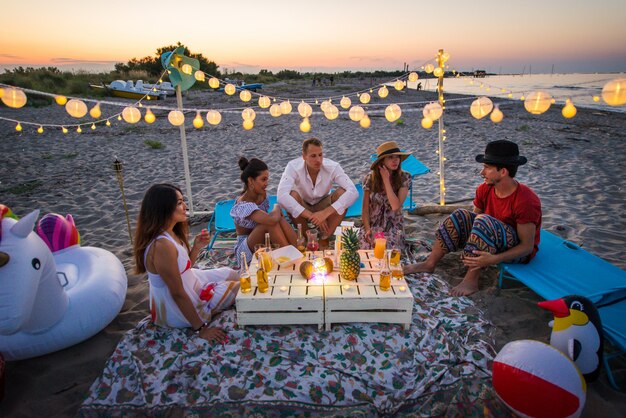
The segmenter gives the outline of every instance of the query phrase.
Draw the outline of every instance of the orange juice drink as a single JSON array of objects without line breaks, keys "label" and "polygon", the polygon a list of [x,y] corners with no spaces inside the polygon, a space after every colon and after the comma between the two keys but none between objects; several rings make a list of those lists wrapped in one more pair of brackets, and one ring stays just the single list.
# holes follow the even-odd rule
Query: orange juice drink
[{"label": "orange juice drink", "polygon": [[268,278],[267,273],[264,269],[260,268],[262,269],[257,270],[257,284],[259,292],[263,293],[267,292],[268,288]]},{"label": "orange juice drink", "polygon": [[383,291],[389,291],[391,287],[391,271],[385,269],[381,271],[380,276],[380,289]]},{"label": "orange juice drink", "polygon": [[380,260],[384,258],[386,247],[386,239],[384,238],[376,238],[375,241],[374,253],[374,257]]},{"label": "orange juice drink", "polygon": [[395,249],[391,250],[390,264],[395,265],[401,264],[400,263],[401,257],[401,253],[399,250]]},{"label": "orange juice drink", "polygon": [[251,274],[247,273],[245,274],[241,274],[240,277],[240,289],[242,293],[247,293],[251,291],[251,284],[250,275]]},{"label": "orange juice drink", "polygon": [[261,264],[264,270],[267,272],[271,271],[274,266],[273,265],[272,255],[270,251],[265,251],[260,253],[261,259]]}]

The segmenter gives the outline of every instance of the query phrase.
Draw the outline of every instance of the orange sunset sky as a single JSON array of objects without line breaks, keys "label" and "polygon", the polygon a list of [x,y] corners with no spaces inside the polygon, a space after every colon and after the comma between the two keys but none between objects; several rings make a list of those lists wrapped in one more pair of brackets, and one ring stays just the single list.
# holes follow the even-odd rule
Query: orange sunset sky
[{"label": "orange sunset sky", "polygon": [[483,69],[493,72],[521,72],[524,67],[532,66],[532,73],[550,72],[553,64],[556,72],[603,72],[626,71],[626,0],[529,0],[512,2],[491,0],[431,2],[414,0],[384,1],[357,1],[327,0],[303,1],[277,0],[253,1],[139,1],[113,0],[102,2],[79,0],[46,1],[38,0],[3,0],[0,30],[0,68],[11,68],[15,66],[56,66],[63,69],[111,70],[114,63],[154,54],[156,48],[179,41],[217,63],[223,69],[257,73],[261,68],[275,71],[287,68],[303,71],[327,71],[385,69],[401,69],[405,61],[414,69],[432,59],[440,47],[451,53],[450,66],[460,70]]}]

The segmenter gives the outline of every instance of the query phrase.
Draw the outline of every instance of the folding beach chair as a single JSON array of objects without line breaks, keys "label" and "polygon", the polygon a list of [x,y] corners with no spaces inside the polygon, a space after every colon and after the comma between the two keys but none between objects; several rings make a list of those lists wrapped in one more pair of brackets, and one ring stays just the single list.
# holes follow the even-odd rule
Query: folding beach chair
[{"label": "folding beach chair", "polygon": [[538,252],[529,264],[500,264],[499,286],[502,287],[504,279],[519,280],[545,300],[552,300],[573,294],[585,296],[591,300],[599,310],[605,337],[618,352],[605,353],[604,364],[610,384],[616,389],[619,389],[615,381],[608,360],[626,354],[626,276],[626,272],[604,260],[586,251],[574,243],[565,240],[545,230],[541,230],[541,239]]},{"label": "folding beach chair", "polygon": [[[402,208],[410,210],[414,208],[413,193],[413,182],[417,176],[425,174],[430,172],[430,169],[421,162],[411,154],[402,162],[402,170],[410,174],[412,178],[411,186],[409,190],[408,200],[410,203],[409,207],[402,206],[404,207]],[[377,156],[376,154],[371,154],[370,159],[372,162],[376,160]]]}]

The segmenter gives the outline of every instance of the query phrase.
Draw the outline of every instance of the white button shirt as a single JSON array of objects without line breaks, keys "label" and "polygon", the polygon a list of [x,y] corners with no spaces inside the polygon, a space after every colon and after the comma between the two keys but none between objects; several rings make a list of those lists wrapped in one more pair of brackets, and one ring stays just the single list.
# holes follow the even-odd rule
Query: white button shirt
[{"label": "white button shirt", "polygon": [[328,195],[333,185],[343,188],[345,192],[332,206],[338,214],[342,214],[358,199],[358,192],[354,184],[346,174],[337,162],[324,158],[314,186],[303,159],[297,158],[288,163],[282,175],[277,192],[277,200],[279,204],[283,208],[295,218],[299,216],[306,209],[289,194],[292,190],[297,192],[307,204],[314,205]]}]

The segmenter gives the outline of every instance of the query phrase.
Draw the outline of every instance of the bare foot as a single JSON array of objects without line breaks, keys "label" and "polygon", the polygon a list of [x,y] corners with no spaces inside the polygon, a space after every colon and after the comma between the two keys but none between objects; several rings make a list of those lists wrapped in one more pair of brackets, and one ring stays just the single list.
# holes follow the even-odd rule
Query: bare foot
[{"label": "bare foot", "polygon": [[464,279],[460,284],[455,287],[451,289],[450,293],[454,296],[467,296],[472,294],[479,290],[478,288],[478,284],[473,282],[474,281]]},{"label": "bare foot", "polygon": [[416,273],[433,273],[435,269],[435,265],[430,263],[429,264],[427,259],[426,261],[414,264],[406,265],[402,268],[405,275]]}]

